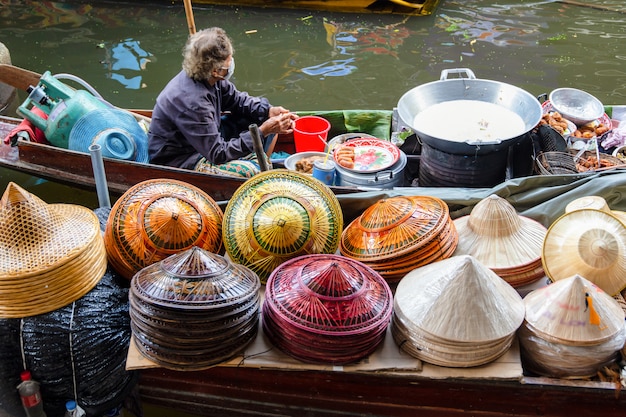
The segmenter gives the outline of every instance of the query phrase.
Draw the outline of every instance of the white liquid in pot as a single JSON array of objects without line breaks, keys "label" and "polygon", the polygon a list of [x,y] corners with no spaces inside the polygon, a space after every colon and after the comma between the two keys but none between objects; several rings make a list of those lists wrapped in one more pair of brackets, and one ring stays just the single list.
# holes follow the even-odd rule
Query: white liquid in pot
[{"label": "white liquid in pot", "polygon": [[525,124],[522,118],[514,112],[496,104],[474,100],[453,100],[436,104],[427,108],[416,115],[414,119],[414,125],[417,130],[429,136],[456,142],[493,142],[497,140],[511,139],[526,132]]}]

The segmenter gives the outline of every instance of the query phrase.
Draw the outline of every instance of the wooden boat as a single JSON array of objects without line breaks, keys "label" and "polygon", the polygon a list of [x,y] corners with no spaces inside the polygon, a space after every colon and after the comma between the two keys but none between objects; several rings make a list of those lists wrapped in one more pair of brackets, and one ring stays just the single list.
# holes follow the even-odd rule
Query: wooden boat
[{"label": "wooden boat", "polygon": [[[145,360],[131,346],[126,367],[140,371],[139,394],[144,405],[178,410],[200,416],[393,416],[404,417],[420,415],[435,416],[622,416],[626,402],[626,394],[620,391],[621,385],[596,378],[592,380],[567,380],[543,377],[526,373],[516,343],[504,356],[489,364],[472,368],[448,368],[422,363],[411,363],[388,337],[381,348],[364,361],[353,366],[328,366],[300,363],[273,349],[260,332],[254,345],[243,354],[224,364],[202,371],[177,371],[165,369]],[[616,169],[585,176],[540,176],[511,180],[490,189],[418,188],[338,195],[344,214],[349,217],[381,198],[400,195],[431,195],[447,201],[453,218],[469,212],[475,203],[493,193],[504,196],[523,214],[549,224],[562,214],[566,203],[591,192],[612,200],[613,208],[620,210],[626,207],[626,199],[617,196],[626,186],[626,173]]]},{"label": "wooden boat", "polygon": [[[599,380],[565,380],[528,375],[523,368],[518,350],[515,346],[492,364],[466,369],[445,368],[400,358],[397,347],[386,338],[385,345],[365,362],[350,367],[320,366],[298,363],[268,348],[254,353],[247,352],[231,361],[204,371],[173,371],[147,363],[129,351],[127,367],[140,373],[139,394],[143,404],[205,416],[412,416],[421,414],[431,416],[547,416],[622,416],[626,405],[626,394],[621,393],[619,383]],[[470,189],[438,187],[405,187],[391,190],[369,191],[335,189],[346,219],[352,218],[373,202],[386,197],[400,195],[431,195],[446,200],[453,218],[469,213],[476,202],[492,194],[506,196],[520,213],[549,225],[560,215],[569,201],[593,193],[611,201],[611,209],[626,211],[626,199],[620,190],[626,189],[626,172],[619,169],[583,175],[542,175],[506,181],[492,188]],[[76,185],[93,187],[90,156],[23,141],[16,147],[1,146],[0,165],[39,176]],[[239,182],[230,184],[221,177],[150,165],[106,160],[107,178],[112,189],[121,192],[136,182],[150,178],[174,178],[189,182],[209,191],[218,199],[228,199]],[[1,126],[12,128],[18,120],[5,119]],[[258,338],[262,348],[263,335]]]},{"label": "wooden boat", "polygon": [[[0,146],[0,166],[42,178],[89,190],[96,190],[91,155],[49,145],[19,139],[15,146]],[[109,192],[118,197],[133,185],[150,178],[165,178],[176,179],[190,183],[208,192],[217,201],[229,199],[237,188],[244,182],[243,178],[221,175],[201,173],[189,170],[124,160],[104,158],[104,167]],[[0,81],[26,92],[30,86],[36,86],[41,78],[41,74],[10,65],[0,64]],[[315,113],[329,119],[333,126],[329,134],[336,135],[348,133],[345,129],[344,111],[328,111]],[[277,140],[275,150],[291,154],[295,152],[293,135],[281,135]],[[0,121],[0,137],[4,138],[22,120],[13,117],[1,116]],[[358,192],[359,188],[355,186],[331,186],[335,194]],[[389,120],[387,131],[391,131],[391,111],[369,111],[375,117],[382,117]],[[137,119],[145,119],[151,117],[151,110],[131,110]],[[282,167],[279,162],[276,167]]]},{"label": "wooden boat", "polygon": [[194,4],[206,4],[230,6],[242,6],[268,8],[266,7],[329,11],[334,12],[357,13],[375,13],[402,14],[420,16],[429,15],[433,13],[440,1],[441,0],[288,0],[273,2],[269,2],[261,0],[242,0],[238,1],[230,0],[194,0]]},{"label": "wooden boat", "polygon": [[[89,154],[20,139],[16,146],[0,145],[0,166],[41,178],[88,190],[96,190],[96,184],[91,157]],[[154,178],[163,178],[176,179],[192,184],[207,192],[217,201],[228,200],[239,186],[243,184],[244,178],[222,175],[202,173],[190,170],[124,160],[105,158],[103,160],[108,189],[112,196],[119,196],[132,186],[142,181]],[[0,135],[3,139],[22,120],[4,116],[0,116]],[[293,136],[279,137],[276,149],[289,153],[294,153]],[[358,192],[359,188],[355,186],[332,186],[333,193],[337,194]],[[329,113],[341,118],[341,112],[328,112],[323,114],[329,117]],[[282,167],[279,162],[275,167]]]}]

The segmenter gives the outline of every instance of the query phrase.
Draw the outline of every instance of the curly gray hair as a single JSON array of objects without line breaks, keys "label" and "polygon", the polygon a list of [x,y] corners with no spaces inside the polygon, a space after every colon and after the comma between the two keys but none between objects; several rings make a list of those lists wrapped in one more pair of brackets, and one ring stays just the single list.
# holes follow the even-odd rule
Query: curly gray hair
[{"label": "curly gray hair", "polygon": [[205,80],[209,78],[213,70],[223,67],[228,57],[234,53],[231,41],[223,29],[216,27],[212,27],[200,31],[190,36],[187,41],[183,49],[183,61],[182,66],[188,76],[198,81]]}]

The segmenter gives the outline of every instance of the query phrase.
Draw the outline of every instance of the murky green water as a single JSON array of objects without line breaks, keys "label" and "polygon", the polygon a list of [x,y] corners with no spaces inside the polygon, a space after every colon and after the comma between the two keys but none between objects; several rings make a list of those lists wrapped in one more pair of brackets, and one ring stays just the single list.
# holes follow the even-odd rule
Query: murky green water
[{"label": "murky green water", "polygon": [[[418,85],[437,80],[444,68],[471,68],[477,77],[505,82],[539,95],[560,87],[576,87],[592,93],[606,104],[626,104],[626,7],[623,0],[581,0],[597,7],[577,6],[555,1],[534,1],[442,0],[435,14],[428,17],[413,17],[330,13],[292,10],[215,7],[193,4],[196,28],[220,26],[226,29],[234,42],[237,67],[233,80],[241,90],[268,97],[271,102],[295,110],[328,110],[348,108],[392,109],[405,92]],[[26,0],[0,0],[0,41],[8,47],[14,65],[39,72],[70,73],[84,79],[112,103],[126,108],[151,108],[160,90],[180,68],[181,49],[189,33],[182,1],[151,3],[101,2],[46,2]],[[9,181],[15,181],[48,202],[67,202],[96,207],[97,199],[94,193],[83,192],[0,168],[0,186],[3,191]],[[151,416],[170,415],[168,411],[150,410]]]},{"label": "murky green water", "polygon": [[[607,104],[624,104],[626,100],[626,6],[622,0],[587,1],[593,8],[552,1],[532,1],[442,0],[434,15],[426,17],[413,17],[364,14],[342,14],[293,10],[220,7],[194,4],[193,11],[196,27],[223,26],[234,41],[237,68],[233,78],[239,89],[268,97],[271,102],[295,110],[328,110],[348,108],[392,109],[405,92],[418,85],[438,80],[443,69],[469,68],[480,78],[502,81],[522,88],[537,96],[559,87],[577,87],[590,92]],[[181,48],[189,34],[183,2],[52,2],[1,0],[0,41],[9,48],[13,64],[36,72],[69,73],[82,78],[115,105],[130,108],[151,108],[160,90],[180,68]],[[5,187],[9,180],[17,179],[30,186],[32,182],[0,169],[0,186]],[[49,186],[50,194],[72,198],[77,196],[63,187]],[[87,205],[94,204],[95,197],[88,197]],[[47,188],[39,182],[37,190]],[[21,93],[18,102],[27,98]]]}]

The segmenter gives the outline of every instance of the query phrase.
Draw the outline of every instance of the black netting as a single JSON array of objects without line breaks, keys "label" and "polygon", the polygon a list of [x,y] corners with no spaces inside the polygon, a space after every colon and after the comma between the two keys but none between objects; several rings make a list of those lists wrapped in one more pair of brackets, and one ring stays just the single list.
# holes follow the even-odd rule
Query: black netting
[{"label": "black netting", "polygon": [[49,313],[22,319],[0,319],[0,377],[0,410],[19,417],[24,415],[16,388],[19,383],[19,376],[23,366],[20,344],[20,325],[26,366],[31,372],[34,380],[40,382],[45,411],[48,417],[63,417],[66,401],[74,398],[74,380],[79,405],[91,416],[100,416],[110,409],[121,404],[137,382],[139,374],[125,370],[127,353],[131,337],[130,320],[128,312],[128,283],[115,272],[109,268],[95,288],[75,302]]}]

